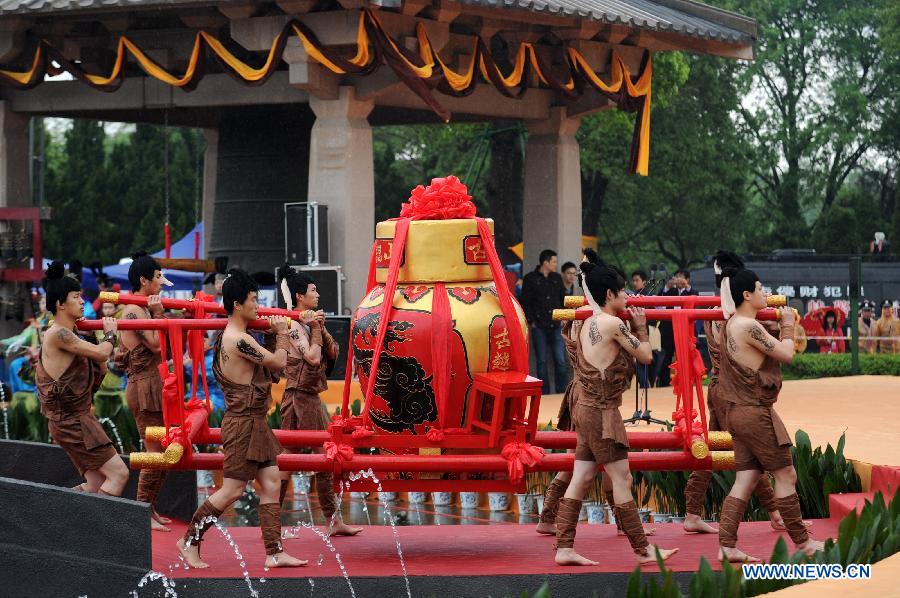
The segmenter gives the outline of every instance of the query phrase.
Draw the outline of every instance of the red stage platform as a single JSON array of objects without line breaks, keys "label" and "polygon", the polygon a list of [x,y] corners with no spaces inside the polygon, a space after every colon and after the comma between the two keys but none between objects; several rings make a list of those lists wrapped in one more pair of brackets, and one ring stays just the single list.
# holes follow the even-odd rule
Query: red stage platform
[{"label": "red stage platform", "polygon": [[[505,595],[496,584],[503,579],[505,589],[515,595],[524,590],[534,591],[548,575],[564,576],[566,589],[577,591],[574,595],[588,595],[587,588],[621,586],[635,567],[626,537],[617,536],[614,525],[579,525],[577,547],[585,555],[601,563],[596,567],[560,567],[553,562],[552,537],[535,534],[533,525],[501,524],[483,525],[402,526],[397,528],[406,568],[413,588],[412,595],[432,595],[436,586],[438,595]],[[265,596],[280,582],[293,578],[292,588],[330,588],[338,591],[324,595],[351,595],[333,554],[313,532],[304,528],[299,539],[285,541],[286,548],[293,556],[310,560],[307,568],[263,570],[264,553],[258,527],[227,528],[239,547],[255,589]],[[402,570],[392,529],[388,526],[367,526],[358,537],[337,537],[332,540],[358,596],[370,595],[360,587],[392,588],[391,595],[403,588]],[[153,534],[153,569],[179,580],[179,596],[186,578],[216,581],[217,588],[249,591],[239,562],[225,538],[212,528],[203,544],[203,557],[210,565],[209,569],[188,571],[180,566],[174,543],[186,526],[176,523],[172,534]],[[668,562],[674,572],[696,572],[702,555],[716,568],[717,535],[686,534],[679,524],[656,524],[657,534],[650,539],[667,548],[679,546],[681,551]],[[779,537],[789,538],[772,530],[768,522],[753,522],[741,524],[739,546],[754,556],[767,559]],[[816,520],[812,529],[815,538],[824,540],[837,534],[838,519]],[[451,589],[462,579],[481,579],[476,585]],[[659,571],[655,563],[642,568],[648,572]],[[432,590],[425,590],[421,582],[427,581]],[[555,596],[559,587],[551,581]]]}]

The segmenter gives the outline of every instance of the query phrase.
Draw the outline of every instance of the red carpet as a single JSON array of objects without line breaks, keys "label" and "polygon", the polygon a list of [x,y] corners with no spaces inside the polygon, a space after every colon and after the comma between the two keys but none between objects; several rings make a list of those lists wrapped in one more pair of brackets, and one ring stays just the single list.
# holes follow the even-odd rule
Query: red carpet
[{"label": "red carpet", "polygon": [[[601,563],[598,567],[558,567],[553,560],[553,537],[536,535],[533,525],[508,525],[484,525],[404,526],[397,529],[408,573],[412,576],[485,576],[522,574],[631,572],[636,565],[628,543],[611,525],[579,525],[576,544],[581,553]],[[264,552],[258,528],[237,527],[228,529],[241,551],[252,579],[282,577],[332,577],[341,575],[334,555],[316,535],[304,528],[300,539],[285,541],[286,550],[294,556],[309,560],[309,566],[298,569],[263,569]],[[153,533],[153,569],[175,578],[240,578],[244,574],[232,548],[217,530],[210,529],[203,544],[202,556],[211,567],[201,570],[169,569],[179,563],[174,543],[185,529],[185,524],[174,524],[172,534]],[[387,526],[367,526],[359,536],[332,538],[349,576],[400,576],[402,571],[392,530]],[[667,562],[674,571],[696,571],[702,555],[716,568],[717,535],[685,534],[679,524],[657,524],[657,534],[649,539],[667,548],[680,547],[680,552]],[[774,532],[767,521],[741,524],[738,546],[753,556],[767,559],[780,535],[792,546],[787,535]],[[823,540],[837,534],[838,519],[814,521],[813,537]],[[644,565],[646,570],[657,570],[656,564]]]}]

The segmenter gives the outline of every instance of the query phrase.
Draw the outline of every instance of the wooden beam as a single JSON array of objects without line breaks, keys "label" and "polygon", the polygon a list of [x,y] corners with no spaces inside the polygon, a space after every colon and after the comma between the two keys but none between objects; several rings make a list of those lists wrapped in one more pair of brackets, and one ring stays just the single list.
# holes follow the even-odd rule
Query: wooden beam
[{"label": "wooden beam", "polygon": [[381,67],[376,72],[367,76],[356,79],[353,83],[356,90],[356,97],[361,100],[374,99],[377,105],[379,102],[379,98],[386,94],[398,91],[400,89],[405,88],[405,84],[401,81],[392,70],[386,67]]},{"label": "wooden beam", "polygon": [[415,16],[425,8],[431,5],[430,0],[403,0],[401,9],[401,13],[408,16]]},{"label": "wooden beam", "polygon": [[[306,14],[303,18],[304,24],[314,31],[321,43],[327,46],[346,45],[356,45],[359,20],[359,10],[340,10]],[[293,17],[285,15],[232,20],[230,30],[232,39],[250,51],[268,51],[271,47],[272,41],[275,37]]]},{"label": "wooden beam", "polygon": [[311,58],[296,38],[292,38],[288,42],[282,59],[289,64],[288,81],[289,85],[322,99],[338,99],[339,76],[333,73]]},{"label": "wooden beam", "polygon": [[610,109],[615,107],[611,100],[602,94],[593,89],[587,89],[583,95],[576,100],[564,102],[567,116],[574,118],[580,118],[604,110]]},{"label": "wooden beam", "polygon": [[217,9],[228,18],[233,20],[250,18],[256,12],[258,5],[252,2],[248,2],[240,4],[233,4],[218,6]]},{"label": "wooden beam", "polygon": [[[207,74],[194,91],[188,93],[146,77],[131,77],[126,79],[119,90],[114,93],[107,93],[95,90],[78,81],[52,81],[46,82],[31,90],[19,91],[8,88],[0,88],[3,97],[9,100],[14,111],[47,115],[77,113],[94,115],[98,119],[103,120],[103,114],[129,110],[141,110],[164,105],[173,108],[208,108],[251,105],[308,103],[309,93],[290,86],[288,71],[274,72],[265,86],[251,87],[240,84],[227,74]],[[163,98],[167,93],[171,99]]]},{"label": "wooden beam", "polygon": [[277,0],[276,5],[288,15],[299,15],[308,13],[313,8],[317,2],[317,0]]},{"label": "wooden beam", "polygon": [[[550,107],[555,94],[549,90],[539,89],[529,89],[523,99],[514,99],[503,96],[491,86],[486,84],[479,84],[471,95],[460,98],[434,93],[438,102],[454,114],[516,119],[548,119]],[[421,109],[426,107],[422,100],[404,85],[379,96],[377,105],[413,109]]]}]

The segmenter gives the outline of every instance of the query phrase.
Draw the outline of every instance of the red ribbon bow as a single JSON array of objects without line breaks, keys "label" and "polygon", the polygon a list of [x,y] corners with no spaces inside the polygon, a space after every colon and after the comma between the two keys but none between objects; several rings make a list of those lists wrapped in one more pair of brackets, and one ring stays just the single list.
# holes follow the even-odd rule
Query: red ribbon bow
[{"label": "red ribbon bow", "polygon": [[440,442],[444,439],[445,435],[443,430],[436,427],[432,427],[427,431],[426,436],[427,439],[432,442]]},{"label": "red ribbon bow", "polygon": [[510,442],[505,445],[501,452],[501,456],[508,461],[508,469],[510,481],[516,482],[522,479],[525,473],[525,466],[533,466],[540,462],[545,453],[543,448],[537,447],[524,442]]},{"label": "red ribbon bow", "polygon": [[344,444],[340,444],[330,441],[326,441],[323,446],[325,453],[325,458],[329,461],[333,461],[337,460],[339,463],[350,462],[353,458],[353,450],[351,446]]},{"label": "red ribbon bow", "polygon": [[186,419],[183,424],[177,427],[170,427],[165,436],[161,441],[162,446],[165,448],[174,442],[179,444],[183,447],[190,447],[191,445],[190,439],[191,421]]}]

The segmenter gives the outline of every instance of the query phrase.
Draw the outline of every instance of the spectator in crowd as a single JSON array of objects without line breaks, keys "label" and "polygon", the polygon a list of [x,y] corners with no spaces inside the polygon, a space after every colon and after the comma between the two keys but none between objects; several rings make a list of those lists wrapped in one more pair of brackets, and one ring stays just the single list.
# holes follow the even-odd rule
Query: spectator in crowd
[{"label": "spectator in crowd", "polygon": [[[654,376],[657,386],[670,386],[670,375],[669,366],[674,358],[675,349],[672,325],[670,321],[662,321],[659,325],[661,340],[661,348],[657,361],[654,365]],[[691,276],[689,271],[685,269],[679,269],[667,283],[663,296],[679,296],[698,295],[698,292],[691,287]]]},{"label": "spectator in crowd", "polygon": [[846,349],[844,338],[844,333],[838,324],[837,317],[833,310],[830,310],[825,313],[822,324],[822,328],[819,334],[822,338],[819,343],[821,353],[844,353]]},{"label": "spectator in crowd", "polygon": [[871,301],[865,300],[861,307],[861,313],[858,321],[859,343],[859,352],[871,354],[875,352],[876,348],[875,331],[875,325],[876,321],[873,317],[874,313],[874,305]]},{"label": "spectator in crowd", "polygon": [[889,299],[885,299],[882,304],[882,316],[875,322],[875,336],[880,338],[877,342],[877,349],[878,353],[892,354],[896,353],[900,353],[900,321],[894,316],[892,303]]},{"label": "spectator in crowd", "polygon": [[880,231],[874,233],[874,240],[870,242],[870,253],[875,261],[881,261],[890,253],[890,243],[886,240],[885,233]]},{"label": "spectator in crowd", "polygon": [[571,296],[576,295],[576,285],[578,273],[578,268],[573,262],[565,262],[561,269],[565,290],[565,296]]},{"label": "spectator in crowd", "polygon": [[548,351],[554,360],[555,386],[555,393],[563,393],[567,383],[567,369],[564,344],[561,334],[559,323],[552,319],[552,311],[563,307],[565,292],[565,285],[562,277],[557,271],[557,254],[554,250],[546,249],[539,254],[539,264],[523,278],[521,297],[521,304],[530,327],[537,368],[537,377],[543,381],[543,394],[551,394],[548,370]]},{"label": "spectator in crowd", "polygon": [[640,295],[644,294],[645,289],[648,278],[647,274],[644,270],[638,269],[631,273],[631,283],[632,289],[630,294],[635,295]]}]

